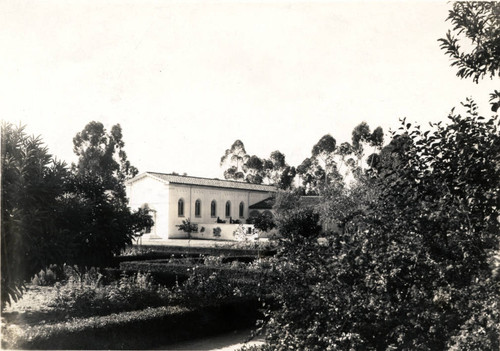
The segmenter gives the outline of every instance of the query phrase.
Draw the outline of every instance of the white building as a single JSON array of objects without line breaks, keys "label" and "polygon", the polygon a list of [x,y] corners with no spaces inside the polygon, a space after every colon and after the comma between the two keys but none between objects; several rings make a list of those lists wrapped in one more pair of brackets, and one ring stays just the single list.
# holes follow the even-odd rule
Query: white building
[{"label": "white building", "polygon": [[[126,182],[127,193],[129,200],[129,206],[133,209],[144,207],[150,208],[155,224],[143,237],[144,240],[181,238],[187,238],[188,234],[179,230],[178,226],[185,220],[189,218],[192,223],[198,224],[199,230],[193,237],[213,238],[213,230],[222,231],[222,237],[216,234],[215,238],[221,238],[230,239],[234,230],[239,226],[230,222],[237,222],[244,223],[249,214],[249,206],[257,203],[272,196],[276,191],[275,186],[253,184],[242,182],[151,172],[145,172]],[[219,223],[225,220],[225,224]]]}]

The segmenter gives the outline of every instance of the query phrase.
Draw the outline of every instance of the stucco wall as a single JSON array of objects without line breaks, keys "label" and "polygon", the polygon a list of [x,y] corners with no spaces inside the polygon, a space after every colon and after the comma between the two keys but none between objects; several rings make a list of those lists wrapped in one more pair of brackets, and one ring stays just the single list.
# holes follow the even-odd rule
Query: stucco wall
[{"label": "stucco wall", "polygon": [[[191,233],[191,239],[200,239],[223,240],[233,240],[237,241],[238,239],[234,234],[240,225],[238,224],[226,224],[216,223],[204,224],[202,223],[198,225],[198,232],[194,233]],[[252,230],[254,225],[242,225],[245,232],[250,228]],[[214,229],[220,231],[218,236],[214,235]]]},{"label": "stucco wall", "polygon": [[163,239],[168,239],[168,217],[169,209],[168,194],[169,192],[168,185],[151,178],[146,177],[127,185],[127,193],[129,200],[129,206],[133,211],[145,204],[147,204],[150,209],[156,211],[151,213],[156,224],[151,229],[151,233],[143,236],[146,240],[152,237],[158,236]]},{"label": "stucco wall", "polygon": [[[248,206],[265,199],[272,195],[270,192],[262,192],[234,189],[220,188],[192,185],[170,184],[169,199],[169,215],[171,219],[169,226],[169,238],[183,238],[188,237],[186,233],[179,231],[177,225],[181,224],[183,220],[189,218],[192,223],[204,224],[216,223],[217,216],[229,224],[229,217],[225,217],[226,202],[231,201],[231,216],[233,220],[239,219],[244,223],[246,218],[248,218]],[[184,201],[184,217],[178,217],[178,202],[181,197]],[[195,204],[196,200],[201,200],[201,213],[199,217],[195,217]],[[212,200],[216,200],[216,213],[215,217],[211,217],[211,204]],[[239,217],[239,206],[242,201],[244,205],[244,210],[243,217]]]}]

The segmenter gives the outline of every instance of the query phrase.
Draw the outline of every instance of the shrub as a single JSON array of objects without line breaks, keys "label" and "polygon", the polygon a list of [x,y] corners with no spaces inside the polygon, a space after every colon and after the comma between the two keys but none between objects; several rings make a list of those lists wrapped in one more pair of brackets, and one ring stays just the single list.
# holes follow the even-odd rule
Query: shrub
[{"label": "shrub", "polygon": [[223,261],[223,257],[221,256],[205,256],[204,259],[204,264],[210,266],[218,266],[222,265]]},{"label": "shrub", "polygon": [[404,145],[390,144],[386,150],[388,162],[384,156],[376,173],[359,177],[355,189],[334,188],[324,192],[322,211],[323,220],[337,219],[344,225],[342,232],[327,234],[327,240],[318,241],[314,233],[315,215],[292,208],[285,209],[279,216],[285,239],[273,276],[267,282],[274,291],[275,308],[269,309],[268,340],[272,348],[278,350],[335,350],[388,349],[415,350],[472,349],[491,350],[499,348],[500,318],[498,311],[499,281],[494,272],[496,259],[492,259],[499,246],[498,197],[500,145],[500,129],[497,115],[488,120],[477,115],[477,106],[468,100],[466,116],[451,115],[449,125],[436,124],[434,131],[424,132],[404,121],[399,135],[405,137]]},{"label": "shrub", "polygon": [[217,228],[213,228],[213,236],[216,237],[220,237],[221,235],[221,228],[219,227],[215,227]]},{"label": "shrub", "polygon": [[58,310],[63,310],[70,311],[76,315],[81,315],[104,314],[112,312],[140,309],[151,306],[157,306],[170,303],[171,293],[165,288],[154,283],[150,273],[136,273],[130,276],[123,273],[119,280],[108,284],[104,284],[104,275],[100,273],[97,269],[91,269],[82,274],[74,270],[72,275],[64,285],[57,285],[57,295],[52,307]]},{"label": "shrub", "polygon": [[31,283],[38,286],[47,286],[54,285],[58,281],[63,280],[65,277],[63,268],[61,268],[56,265],[51,265],[44,269],[43,269],[32,278]]},{"label": "shrub", "polygon": [[179,229],[179,230],[183,231],[189,235],[193,232],[197,232],[198,230],[198,225],[194,223],[191,222],[189,218],[185,219],[187,220],[183,220],[181,225],[177,225],[177,226]]},{"label": "shrub", "polygon": [[271,230],[276,227],[276,225],[273,217],[271,213],[267,212],[263,212],[255,216],[249,217],[246,221],[247,224],[252,224],[256,227],[255,228],[263,231],[267,231]]}]

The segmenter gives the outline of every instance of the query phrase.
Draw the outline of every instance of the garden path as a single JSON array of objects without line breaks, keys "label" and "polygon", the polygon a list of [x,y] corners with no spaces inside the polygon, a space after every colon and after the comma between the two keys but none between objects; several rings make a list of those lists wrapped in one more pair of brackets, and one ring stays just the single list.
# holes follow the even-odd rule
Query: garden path
[{"label": "garden path", "polygon": [[262,336],[257,337],[250,341],[245,343],[245,342],[251,334],[252,329],[244,329],[225,334],[181,342],[157,348],[157,350],[168,350],[172,351],[183,350],[188,350],[221,351],[235,351],[244,346],[256,346],[264,344],[264,337]]}]

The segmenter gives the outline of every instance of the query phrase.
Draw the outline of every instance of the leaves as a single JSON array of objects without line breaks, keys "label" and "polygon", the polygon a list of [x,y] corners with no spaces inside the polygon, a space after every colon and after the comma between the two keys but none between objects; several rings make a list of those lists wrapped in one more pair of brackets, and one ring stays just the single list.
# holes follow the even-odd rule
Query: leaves
[{"label": "leaves", "polygon": [[334,183],[325,189],[321,202],[316,208],[325,227],[331,230],[318,236],[312,225],[313,213],[299,208],[296,195],[287,193],[279,195],[276,202],[278,228],[285,238],[276,271],[278,276],[267,282],[275,292],[275,306],[269,311],[268,340],[272,349],[448,349],[499,349],[500,317],[498,310],[499,285],[495,255],[499,246],[498,198],[500,181],[500,127],[498,117],[487,118],[479,116],[475,101],[467,100],[464,104],[466,116],[451,113],[447,123],[433,124],[431,131],[421,132],[418,125],[410,125],[403,119],[401,131],[394,134],[391,143],[382,150],[377,165],[380,173],[376,176],[360,175],[357,185],[348,189]]},{"label": "leaves", "polygon": [[[458,66],[457,76],[461,78],[468,78],[472,77],[476,83],[485,76],[496,77],[500,76],[500,4],[496,2],[454,2],[452,10],[449,11],[448,19],[453,25],[453,30],[447,32],[445,38],[439,39],[441,49],[450,57],[452,61],[451,66]],[[461,41],[472,42],[473,48],[469,52],[465,52],[459,44]]]}]

